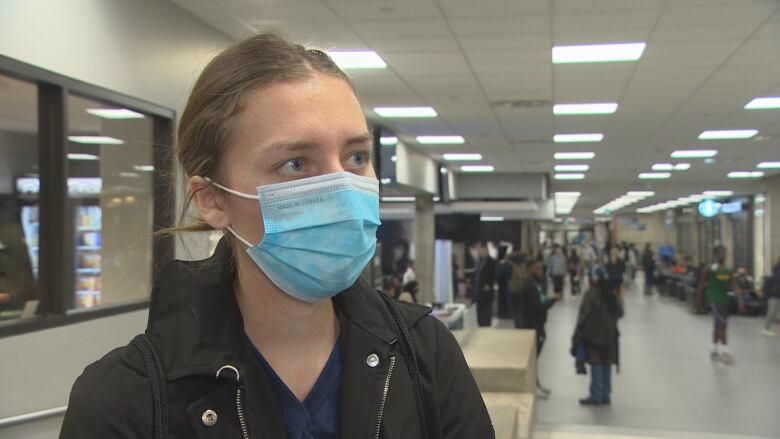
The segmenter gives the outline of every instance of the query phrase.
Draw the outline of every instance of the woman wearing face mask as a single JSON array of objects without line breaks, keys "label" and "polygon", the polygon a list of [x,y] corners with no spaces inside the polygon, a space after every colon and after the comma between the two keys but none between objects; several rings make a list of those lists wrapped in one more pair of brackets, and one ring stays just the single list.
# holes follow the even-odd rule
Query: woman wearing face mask
[{"label": "woman wearing face mask", "polygon": [[201,221],[189,230],[222,230],[227,232],[210,259],[191,263],[176,261],[162,268],[152,295],[147,336],[112,352],[87,368],[73,387],[60,438],[155,438],[159,437],[335,439],[396,438],[491,438],[495,436],[484,404],[458,345],[449,331],[422,306],[393,302],[357,278],[374,255],[379,217],[378,184],[371,161],[372,139],[349,78],[322,52],[293,45],[276,36],[263,33],[238,43],[213,59],[196,82],[179,124],[177,155],[188,181],[189,197]]}]

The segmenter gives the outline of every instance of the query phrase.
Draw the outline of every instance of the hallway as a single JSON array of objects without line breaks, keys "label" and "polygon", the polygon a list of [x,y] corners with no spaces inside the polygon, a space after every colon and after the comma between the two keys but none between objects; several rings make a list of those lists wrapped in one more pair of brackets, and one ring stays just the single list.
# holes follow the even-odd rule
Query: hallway
[{"label": "hallway", "polygon": [[[547,341],[539,362],[539,375],[543,384],[554,392],[548,400],[539,400],[536,427],[536,439],[589,439],[605,437],[625,438],[654,437],[671,439],[684,438],[727,438],[780,437],[780,388],[780,338],[768,338],[759,334],[761,318],[736,317],[731,319],[729,333],[731,351],[737,361],[730,366],[710,361],[711,316],[692,316],[678,300],[655,295],[645,298],[638,289],[626,288],[625,316],[619,323],[621,334],[621,371],[613,376],[612,407],[579,407],[577,400],[587,395],[589,377],[575,375],[574,360],[568,352],[579,303],[566,292],[566,300],[551,309],[547,329]],[[641,272],[635,281],[641,286]]]}]

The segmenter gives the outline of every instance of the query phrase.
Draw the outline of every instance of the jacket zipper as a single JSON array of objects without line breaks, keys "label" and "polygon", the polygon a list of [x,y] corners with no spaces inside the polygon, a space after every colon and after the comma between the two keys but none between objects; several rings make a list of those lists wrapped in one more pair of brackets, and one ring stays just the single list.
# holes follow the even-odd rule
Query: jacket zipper
[{"label": "jacket zipper", "polygon": [[250,439],[244,412],[244,409],[242,397],[242,391],[240,387],[237,390],[236,398],[236,402],[237,412],[242,433],[243,439]]},{"label": "jacket zipper", "polygon": [[381,424],[383,419],[384,410],[389,389],[390,382],[395,365],[396,361],[396,357],[392,356],[390,359],[390,363],[384,385],[380,402],[376,423],[376,428],[374,434],[373,439],[380,439]]}]

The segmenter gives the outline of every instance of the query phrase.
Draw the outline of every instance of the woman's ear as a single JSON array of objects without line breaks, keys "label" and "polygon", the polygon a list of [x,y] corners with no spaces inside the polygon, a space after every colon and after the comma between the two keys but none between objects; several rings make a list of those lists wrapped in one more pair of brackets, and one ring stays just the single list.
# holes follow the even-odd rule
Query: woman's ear
[{"label": "woman's ear", "polygon": [[208,182],[203,177],[197,176],[192,176],[188,182],[189,190],[191,194],[200,218],[216,230],[223,230],[230,226],[229,218],[225,209],[224,195],[221,190]]}]

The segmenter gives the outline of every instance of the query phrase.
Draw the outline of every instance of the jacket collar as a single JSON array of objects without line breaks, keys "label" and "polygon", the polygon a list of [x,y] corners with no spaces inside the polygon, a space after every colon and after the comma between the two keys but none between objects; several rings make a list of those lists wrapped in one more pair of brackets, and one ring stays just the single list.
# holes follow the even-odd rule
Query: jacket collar
[{"label": "jacket collar", "polygon": [[[149,319],[146,332],[159,351],[167,379],[172,380],[190,375],[214,375],[219,368],[227,364],[239,366],[243,357],[244,339],[243,321],[235,296],[233,286],[235,271],[231,250],[227,240],[221,239],[212,257],[199,261],[171,261],[161,268],[152,292]],[[399,336],[390,315],[378,293],[362,279],[335,297],[334,304],[340,316],[362,329],[364,333],[383,343],[392,344]],[[428,307],[417,306],[402,306],[401,311],[409,330],[430,311]]]}]

